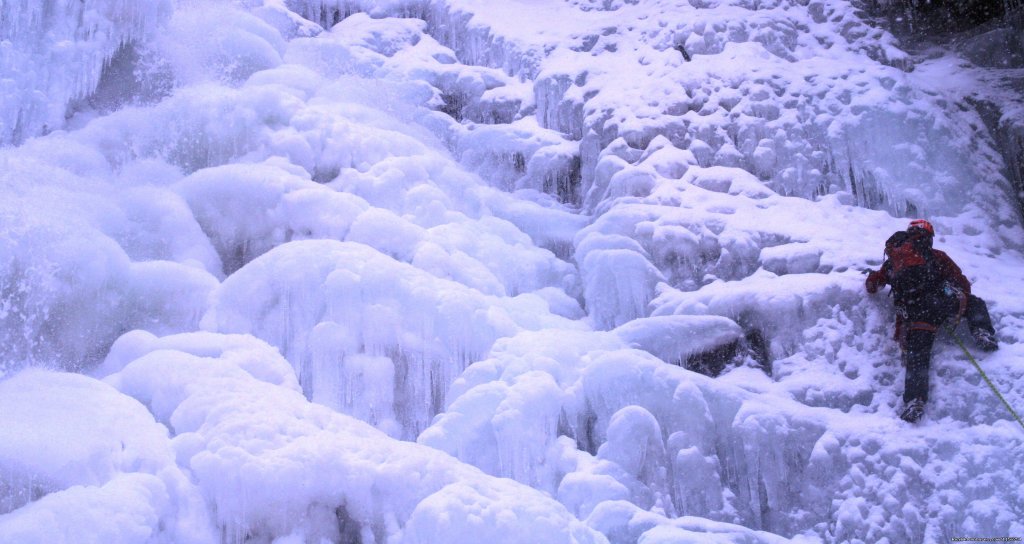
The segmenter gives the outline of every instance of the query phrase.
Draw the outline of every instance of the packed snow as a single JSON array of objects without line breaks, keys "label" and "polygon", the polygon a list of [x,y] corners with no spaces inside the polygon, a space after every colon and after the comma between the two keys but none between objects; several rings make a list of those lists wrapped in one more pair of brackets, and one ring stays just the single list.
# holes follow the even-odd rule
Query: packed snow
[{"label": "packed snow", "polygon": [[1001,347],[988,355],[965,343],[1010,405],[1024,410],[1024,229],[1018,205],[1020,165],[1005,160],[1020,148],[1024,100],[1001,83],[1019,77],[1016,57],[986,64],[1001,34],[921,59],[869,19],[855,0],[418,0],[46,1],[0,3],[0,491],[0,542],[411,543],[949,542],[953,538],[1024,537],[1024,432],[957,344],[967,327],[938,336],[932,361],[932,400],[918,425],[900,421],[903,376],[889,297],[864,293],[862,270],[880,265],[883,240],[920,215],[936,224],[936,244],[957,262],[989,305]]}]

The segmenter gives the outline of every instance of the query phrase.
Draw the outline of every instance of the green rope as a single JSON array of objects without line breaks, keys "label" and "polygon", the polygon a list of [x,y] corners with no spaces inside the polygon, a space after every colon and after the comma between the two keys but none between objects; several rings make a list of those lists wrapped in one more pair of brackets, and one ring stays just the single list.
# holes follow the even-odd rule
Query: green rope
[{"label": "green rope", "polygon": [[995,394],[1024,429],[1024,422],[1021,418],[1001,394],[966,347],[960,338],[951,327],[947,326],[946,328],[950,335],[957,343],[971,362],[979,372],[983,378]]}]

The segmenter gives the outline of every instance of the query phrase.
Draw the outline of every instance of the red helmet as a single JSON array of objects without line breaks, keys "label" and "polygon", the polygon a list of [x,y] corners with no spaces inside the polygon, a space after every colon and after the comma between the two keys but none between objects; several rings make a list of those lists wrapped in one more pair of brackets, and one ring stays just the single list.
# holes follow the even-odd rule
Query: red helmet
[{"label": "red helmet", "polygon": [[934,229],[932,225],[929,221],[922,219],[916,219],[911,221],[909,225],[907,230],[909,231],[913,229],[920,229],[926,231],[929,235],[934,236]]}]

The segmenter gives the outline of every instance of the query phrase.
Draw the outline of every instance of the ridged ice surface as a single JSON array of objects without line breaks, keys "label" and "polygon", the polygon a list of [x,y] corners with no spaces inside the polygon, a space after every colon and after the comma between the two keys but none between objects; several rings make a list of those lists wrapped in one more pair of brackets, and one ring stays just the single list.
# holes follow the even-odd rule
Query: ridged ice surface
[{"label": "ridged ice surface", "polygon": [[[861,269],[878,266],[885,237],[924,215],[937,227],[936,245],[954,257],[990,308],[1002,348],[987,355],[966,343],[1010,405],[1024,409],[1023,229],[1015,205],[1005,142],[965,96],[1001,101],[952,55],[919,62],[847,0],[572,0],[547,2],[462,0],[259,0],[243,3],[73,1],[0,6],[4,96],[0,121],[0,356],[0,542],[387,543],[949,542],[953,537],[1024,537],[1024,432],[946,332],[935,342],[927,416],[915,426],[899,420],[903,382],[890,298],[864,294]],[[1001,127],[1019,122],[1008,105]]]}]

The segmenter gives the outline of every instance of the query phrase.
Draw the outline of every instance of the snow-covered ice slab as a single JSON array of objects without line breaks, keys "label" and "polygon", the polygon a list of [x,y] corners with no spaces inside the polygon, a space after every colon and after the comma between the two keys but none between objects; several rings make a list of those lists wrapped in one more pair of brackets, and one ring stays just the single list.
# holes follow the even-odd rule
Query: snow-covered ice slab
[{"label": "snow-covered ice slab", "polygon": [[464,368],[482,356],[496,339],[524,330],[549,329],[579,329],[584,326],[549,312],[549,305],[541,295],[526,294],[511,298],[488,296],[457,282],[441,279],[416,267],[398,261],[361,243],[312,240],[285,244],[268,252],[229,277],[213,296],[210,312],[204,318],[204,327],[215,331],[253,334],[275,345],[294,366],[307,394],[321,403],[364,418],[398,436],[415,436],[444,405],[446,388]]}]

